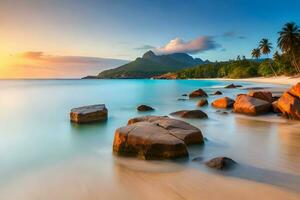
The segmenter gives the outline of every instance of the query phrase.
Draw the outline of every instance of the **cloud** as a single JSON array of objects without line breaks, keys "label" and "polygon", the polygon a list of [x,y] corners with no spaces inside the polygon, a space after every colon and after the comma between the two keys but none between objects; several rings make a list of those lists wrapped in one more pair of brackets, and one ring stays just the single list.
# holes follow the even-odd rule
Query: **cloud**
[{"label": "cloud", "polygon": [[136,50],[146,50],[155,49],[155,47],[150,45],[144,45],[139,47],[133,48]]},{"label": "cloud", "polygon": [[[9,56],[14,60],[18,61],[5,68],[10,70],[5,73],[10,74],[9,78],[79,78],[88,75],[96,75],[100,72],[104,70],[109,69],[120,66],[129,62],[128,60],[115,59],[109,58],[92,57],[84,56],[71,56],[51,55],[47,54],[42,51],[28,51]],[[0,65],[0,78],[1,76],[1,67]]]},{"label": "cloud", "polygon": [[211,36],[202,36],[192,40],[188,41],[184,41],[180,38],[176,38],[170,41],[169,43],[162,47],[154,49],[154,52],[159,55],[163,54],[178,53],[192,53],[190,54],[202,52],[220,47],[220,45],[215,42]]}]

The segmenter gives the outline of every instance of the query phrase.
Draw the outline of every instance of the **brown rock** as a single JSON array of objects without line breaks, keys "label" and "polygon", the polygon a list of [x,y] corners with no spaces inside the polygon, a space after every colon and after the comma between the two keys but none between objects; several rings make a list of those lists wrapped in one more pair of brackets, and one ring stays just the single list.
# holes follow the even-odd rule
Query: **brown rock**
[{"label": "brown rock", "polygon": [[251,91],[248,93],[248,97],[249,96],[263,100],[271,103],[272,101],[272,93],[267,91]]},{"label": "brown rock", "polygon": [[208,103],[207,99],[202,99],[198,101],[197,106],[202,107],[206,105],[208,105]]},{"label": "brown rock", "polygon": [[213,95],[222,95],[222,92],[221,91],[217,91],[212,94]]},{"label": "brown rock", "polygon": [[128,126],[122,127],[116,130],[113,146],[114,153],[121,155],[136,156],[145,159],[169,159],[188,156],[188,153],[186,145],[191,144],[203,143],[203,137],[201,131],[197,128],[183,121],[160,116],[146,116],[142,117],[134,118],[128,121]]},{"label": "brown rock", "polygon": [[151,107],[146,105],[141,105],[137,107],[137,110],[140,111],[151,111],[155,109]]},{"label": "brown rock", "polygon": [[78,123],[88,123],[93,122],[106,120],[108,115],[108,111],[104,104],[100,104],[96,105],[92,105],[75,108],[72,109],[70,113],[70,118],[71,122]]},{"label": "brown rock", "polygon": [[230,89],[239,87],[243,87],[240,85],[230,84],[224,87],[225,88]]},{"label": "brown rock", "polygon": [[227,97],[223,97],[223,98],[218,99],[212,102],[212,106],[216,107],[217,108],[231,108],[233,105],[235,101],[234,100]]},{"label": "brown rock", "polygon": [[208,118],[207,114],[200,110],[182,110],[175,112],[169,114],[171,115],[178,116],[184,118],[195,118],[199,119]]},{"label": "brown rock", "polygon": [[278,101],[274,101],[273,103],[272,101],[272,111],[275,113],[281,113],[280,109],[278,107]]},{"label": "brown rock", "polygon": [[271,107],[271,103],[255,98],[245,95],[238,95],[235,101],[234,106],[234,112],[239,113],[241,113],[251,115],[257,115],[266,113],[270,111]]},{"label": "brown rock", "polygon": [[235,161],[227,157],[217,157],[215,158],[214,158],[210,160],[205,163],[208,167],[218,169],[229,169],[233,167],[236,163]]},{"label": "brown rock", "polygon": [[197,90],[196,90],[189,94],[189,97],[192,98],[203,97],[207,97],[208,96],[206,92],[204,90],[200,89],[199,89]]},{"label": "brown rock", "polygon": [[279,99],[277,104],[278,108],[282,113],[283,116],[292,119],[296,119],[300,120],[300,101],[299,97],[293,95],[288,91],[289,92],[285,92]]}]

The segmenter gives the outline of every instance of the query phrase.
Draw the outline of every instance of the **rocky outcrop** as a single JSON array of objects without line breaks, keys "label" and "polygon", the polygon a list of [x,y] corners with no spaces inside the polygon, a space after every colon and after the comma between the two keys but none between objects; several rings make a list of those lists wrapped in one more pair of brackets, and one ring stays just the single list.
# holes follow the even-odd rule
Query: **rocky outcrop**
[{"label": "rocky outcrop", "polygon": [[278,105],[278,109],[281,111],[283,116],[287,117],[287,118],[300,120],[300,83],[297,84],[291,88],[280,97],[277,104]]},{"label": "rocky outcrop", "polygon": [[207,97],[208,96],[206,92],[204,90],[200,89],[199,89],[197,90],[196,90],[189,94],[189,97],[192,98],[203,97]]},{"label": "rocky outcrop", "polygon": [[198,101],[197,104],[198,107],[202,107],[206,105],[208,105],[208,103],[207,99],[202,99]]},{"label": "rocky outcrop", "polygon": [[216,107],[217,108],[231,108],[233,105],[235,101],[234,100],[227,97],[223,97],[223,98],[218,99],[212,102],[212,106]]},{"label": "rocky outcrop", "polygon": [[268,91],[251,91],[248,93],[248,97],[249,96],[256,98],[272,103],[273,99],[272,97],[272,93]]},{"label": "rocky outcrop", "polygon": [[230,89],[240,87],[242,87],[242,85],[228,84],[230,85],[225,86],[224,88]]},{"label": "rocky outcrop", "polygon": [[171,159],[179,157],[184,157],[188,156],[187,145],[192,144],[199,144],[203,143],[203,137],[201,131],[197,128],[183,121],[161,116],[146,116],[142,117],[134,118],[128,121],[128,125],[117,129],[115,135],[113,145],[113,150],[117,155],[134,156],[144,159]]},{"label": "rocky outcrop", "polygon": [[248,96],[249,95],[239,94],[236,99],[233,108],[234,106],[234,112],[239,113],[251,115],[257,115],[266,113],[270,111],[271,107],[271,103],[270,103],[266,101]]},{"label": "rocky outcrop", "polygon": [[106,120],[108,115],[108,111],[104,104],[100,104],[96,105],[92,105],[75,108],[72,109],[70,113],[70,118],[71,122],[78,123],[88,123],[93,122]]},{"label": "rocky outcrop", "polygon": [[184,118],[186,118],[201,119],[208,118],[207,114],[204,112],[200,110],[181,110],[176,112],[170,113],[170,115],[177,116]]},{"label": "rocky outcrop", "polygon": [[141,105],[137,107],[137,110],[142,112],[145,111],[152,111],[155,109],[147,105]]},{"label": "rocky outcrop", "polygon": [[223,170],[229,169],[232,168],[235,164],[236,166],[236,162],[230,158],[226,157],[217,157],[215,158],[214,158],[210,160],[205,163],[207,167]]}]

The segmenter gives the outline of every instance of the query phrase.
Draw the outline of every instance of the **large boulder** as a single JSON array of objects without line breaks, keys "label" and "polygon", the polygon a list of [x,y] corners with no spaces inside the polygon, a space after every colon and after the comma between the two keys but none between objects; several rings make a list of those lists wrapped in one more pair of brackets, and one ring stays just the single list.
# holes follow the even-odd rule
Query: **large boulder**
[{"label": "large boulder", "polygon": [[92,105],[75,108],[71,109],[70,116],[70,118],[71,122],[78,123],[87,123],[101,121],[106,120],[108,115],[108,111],[104,104],[98,104],[96,105]]},{"label": "large boulder", "polygon": [[142,112],[143,111],[152,111],[155,109],[147,105],[141,105],[137,107],[137,110]]},{"label": "large boulder", "polygon": [[223,98],[218,99],[212,102],[212,106],[216,107],[217,108],[231,108],[233,105],[235,101],[234,100],[227,97],[223,97]]},{"label": "large boulder", "polygon": [[248,97],[249,96],[256,98],[272,103],[273,99],[272,97],[272,93],[268,91],[251,91],[248,93]]},{"label": "large boulder", "polygon": [[271,109],[271,103],[270,103],[266,101],[248,96],[248,95],[241,94],[237,96],[237,97],[234,104],[234,112],[239,113],[251,115],[257,115],[266,113],[270,111]]},{"label": "large boulder", "polygon": [[277,104],[278,108],[282,113],[282,115],[288,118],[292,119],[296,119],[300,120],[300,83],[298,83],[286,92],[278,99],[278,103]]},{"label": "large boulder", "polygon": [[146,116],[142,117],[134,118],[128,121],[128,125],[117,129],[115,133],[115,136],[113,144],[113,150],[117,155],[134,156],[144,159],[171,159],[179,157],[184,157],[188,156],[187,145],[190,144],[199,144],[203,143],[203,137],[201,131],[197,128],[183,121],[167,117],[157,116]]},{"label": "large boulder", "polygon": [[170,115],[177,116],[184,118],[190,118],[199,119],[208,118],[207,114],[204,112],[200,110],[181,110],[179,111],[175,111],[177,112],[170,113]]},{"label": "large boulder", "polygon": [[192,98],[203,97],[207,97],[208,96],[206,92],[204,90],[200,89],[199,89],[197,90],[196,90],[189,94],[189,97]]},{"label": "large boulder", "polygon": [[202,99],[197,102],[197,106],[202,107],[206,105],[208,105],[208,103],[207,99]]}]

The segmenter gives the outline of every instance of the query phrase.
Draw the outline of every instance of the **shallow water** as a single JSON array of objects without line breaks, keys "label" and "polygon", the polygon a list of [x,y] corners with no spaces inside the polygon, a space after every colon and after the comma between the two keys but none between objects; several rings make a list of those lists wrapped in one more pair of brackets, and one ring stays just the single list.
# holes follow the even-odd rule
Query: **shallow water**
[{"label": "shallow water", "polygon": [[[101,193],[107,198],[113,197],[117,199],[132,189],[126,188],[135,181],[148,188],[147,183],[155,184],[159,182],[161,177],[167,176],[171,179],[185,172],[203,173],[210,177],[215,176],[227,180],[249,181],[258,184],[262,184],[296,193],[300,192],[300,123],[283,119],[273,115],[254,118],[235,114],[222,115],[210,106],[202,108],[210,118],[206,120],[187,120],[192,124],[200,128],[207,140],[204,146],[193,146],[189,148],[190,159],[172,162],[166,161],[154,161],[148,162],[125,158],[117,158],[110,153],[115,129],[126,124],[129,118],[144,114],[136,111],[136,105],[145,104],[155,107],[155,111],[147,114],[158,115],[165,115],[181,109],[196,109],[196,100],[178,101],[182,94],[201,88],[210,93],[218,89],[222,91],[224,96],[234,97],[237,93],[244,93],[248,91],[241,89],[222,89],[229,83],[224,81],[170,80],[9,80],[0,82],[0,196],[5,193],[6,198],[13,199],[11,195],[20,194],[23,199],[50,199],[49,194],[59,189],[59,183],[64,183],[65,187],[77,187],[83,184],[85,189],[84,198],[90,197],[88,192],[92,183],[96,182],[100,185],[112,185]],[[85,105],[105,103],[109,111],[109,118],[107,122],[84,125],[77,125],[69,123],[69,112],[71,108]],[[229,156],[240,164],[232,171],[218,172],[206,168],[202,162],[216,156]],[[74,177],[72,173],[93,177],[71,181],[70,177]],[[45,179],[53,184],[36,190],[37,185],[44,183]],[[51,199],[75,199],[71,196],[56,196]],[[248,88],[258,85],[251,83],[240,83]],[[122,192],[118,194],[114,192],[112,188],[122,188]],[[141,179],[131,181],[130,176],[139,176]],[[182,192],[183,198],[189,198],[187,192]],[[210,101],[221,96],[210,96],[208,100]],[[259,84],[259,86],[274,87],[268,84]],[[197,162],[190,161],[195,157],[199,157]],[[152,191],[148,189],[141,193],[147,194]],[[158,178],[148,178],[149,173]],[[197,183],[189,182],[191,188]],[[175,183],[171,186],[178,187]],[[168,197],[172,198],[173,192]],[[283,88],[287,86],[275,86]],[[191,195],[195,191],[189,191]],[[122,179],[121,183],[117,180]]]}]

